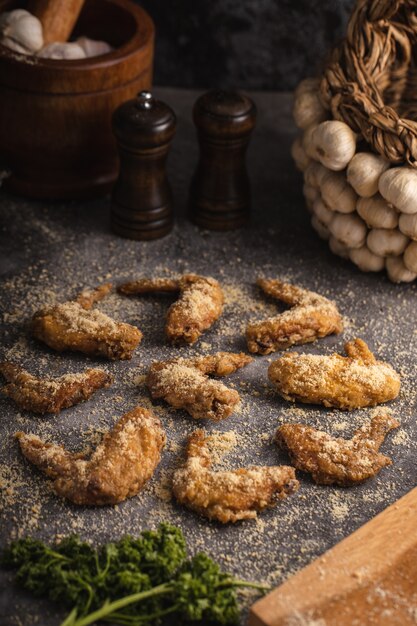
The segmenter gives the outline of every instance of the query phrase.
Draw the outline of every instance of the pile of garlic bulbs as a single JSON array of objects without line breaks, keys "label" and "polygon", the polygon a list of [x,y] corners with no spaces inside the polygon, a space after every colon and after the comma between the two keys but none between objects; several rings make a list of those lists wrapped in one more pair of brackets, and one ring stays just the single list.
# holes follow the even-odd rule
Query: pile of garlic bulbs
[{"label": "pile of garlic bulbs", "polygon": [[42,24],[39,19],[24,9],[17,9],[10,12],[5,12],[0,15],[0,43],[12,50],[21,54],[38,56],[43,58],[56,59],[80,59],[102,55],[111,51],[112,47],[105,42],[92,40],[82,36],[73,42],[58,42],[44,45]]},{"label": "pile of garlic bulbs", "polygon": [[330,113],[321,104],[318,88],[319,81],[315,79],[306,79],[296,88],[293,113],[296,125],[302,132],[292,145],[292,156],[297,166],[304,174],[304,194],[308,208],[312,215],[311,222],[313,227],[322,238],[327,240],[332,252],[355,263],[363,271],[378,272],[385,267],[392,282],[410,282],[417,278],[417,170],[408,166],[393,166],[382,157],[374,153],[357,151],[358,138],[348,125],[343,122],[329,119]]}]

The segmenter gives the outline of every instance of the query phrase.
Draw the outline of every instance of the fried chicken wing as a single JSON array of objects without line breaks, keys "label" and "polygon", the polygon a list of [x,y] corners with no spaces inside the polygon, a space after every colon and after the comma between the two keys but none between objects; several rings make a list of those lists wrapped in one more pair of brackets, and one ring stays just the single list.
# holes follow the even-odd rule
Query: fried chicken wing
[{"label": "fried chicken wing", "polygon": [[37,378],[19,366],[10,362],[2,362],[0,366],[0,372],[8,383],[1,390],[3,394],[15,401],[19,408],[41,414],[50,413],[58,413],[63,409],[70,407],[88,399],[99,389],[110,386],[113,376],[100,369],[88,369],[81,373],[69,374],[53,378]]},{"label": "fried chicken wing", "polygon": [[297,491],[299,484],[295,476],[294,468],[287,466],[256,466],[228,471],[211,471],[210,437],[206,437],[202,430],[196,430],[189,438],[184,465],[175,472],[173,479],[173,492],[178,502],[211,520],[216,520],[223,523],[234,522],[239,520],[256,518],[258,512],[275,505],[277,501]]},{"label": "fried chicken wing", "polygon": [[290,306],[290,309],[278,315],[265,320],[249,323],[246,329],[246,338],[249,351],[263,355],[292,346],[314,341],[330,334],[339,333],[343,330],[343,320],[334,302],[316,293],[278,280],[258,279],[257,284],[264,293]]},{"label": "fried chicken wing", "polygon": [[379,449],[389,431],[398,427],[400,423],[387,414],[378,414],[367,424],[356,431],[352,439],[335,438],[324,432],[303,424],[284,424],[277,431],[275,439],[276,443],[287,450],[292,462],[297,469],[310,473],[316,483],[327,485],[336,484],[340,486],[350,486],[361,483],[375,476],[384,467],[392,463],[390,458],[379,453]]},{"label": "fried chicken wing", "polygon": [[16,434],[22,452],[27,459],[54,480],[54,489],[57,494],[78,505],[106,505],[118,503],[137,494],[152,476],[160,460],[161,453],[166,441],[165,433],[158,418],[151,411],[138,407],[124,415],[104,437],[102,442],[88,460],[84,455],[71,453],[60,446],[44,442],[37,436],[20,432]]},{"label": "fried chicken wing", "polygon": [[198,340],[202,333],[213,325],[222,313],[224,298],[220,284],[214,278],[190,274],[186,274],[177,279],[165,279],[161,278],[151,279],[144,278],[133,282],[123,284],[118,287],[119,292],[126,295],[132,295],[161,292],[180,292],[179,298],[168,310],[165,330],[168,339],[174,343],[184,343],[191,344]]},{"label": "fried chicken wing", "polygon": [[287,400],[315,404],[349,410],[362,407],[373,406],[396,398],[400,389],[400,377],[390,365],[381,361],[377,361],[365,342],[359,338],[345,344],[346,358],[336,353],[329,356],[293,353],[289,352],[270,365],[268,372],[269,378],[278,390],[279,394]]},{"label": "fried chicken wing", "polygon": [[33,336],[55,350],[60,351],[70,350],[96,356],[103,356],[113,360],[120,359],[130,359],[135,349],[142,339],[142,334],[139,329],[126,323],[118,322],[98,310],[92,309],[94,303],[102,299],[110,291],[111,285],[104,285],[94,290],[87,290],[81,293],[76,300],[48,306],[35,313],[32,320],[31,329]]},{"label": "fried chicken wing", "polygon": [[245,366],[253,360],[249,355],[220,352],[215,355],[191,358],[189,359],[179,358],[167,361],[152,363],[147,376],[146,383],[153,399],[163,399],[176,409],[184,409],[195,419],[209,419],[217,421],[224,419],[231,415],[239,403],[240,399],[238,392],[225,386],[222,382],[208,378],[209,373],[216,376],[226,376]]}]

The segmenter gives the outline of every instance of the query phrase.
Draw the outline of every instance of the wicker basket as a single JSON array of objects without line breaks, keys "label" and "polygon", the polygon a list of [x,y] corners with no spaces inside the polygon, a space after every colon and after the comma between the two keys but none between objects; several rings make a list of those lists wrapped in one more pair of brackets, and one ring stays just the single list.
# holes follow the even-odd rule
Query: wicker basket
[{"label": "wicker basket", "polygon": [[304,172],[304,193],[315,230],[326,240],[334,253],[350,259],[363,271],[379,271],[385,268],[393,282],[410,282],[417,278],[417,6],[416,0],[359,0],[349,22],[346,39],[333,52],[321,79],[307,79],[300,84],[295,93],[294,118],[302,132],[293,145],[292,154],[298,168]]}]

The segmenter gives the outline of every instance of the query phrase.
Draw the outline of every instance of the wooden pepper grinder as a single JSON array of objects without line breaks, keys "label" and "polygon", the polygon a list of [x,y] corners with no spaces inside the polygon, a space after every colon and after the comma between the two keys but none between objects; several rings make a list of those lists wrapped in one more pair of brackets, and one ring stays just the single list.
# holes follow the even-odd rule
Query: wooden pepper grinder
[{"label": "wooden pepper grinder", "polygon": [[200,150],[199,162],[191,184],[188,211],[190,219],[201,227],[213,230],[228,230],[240,227],[246,223],[249,217],[251,200],[250,195],[250,184],[245,162],[245,154],[256,119],[256,106],[249,97],[232,91],[214,90],[203,94],[195,103],[193,114],[195,124],[197,128]]},{"label": "wooden pepper grinder", "polygon": [[176,127],[176,117],[171,108],[164,103],[155,99],[149,92],[142,92],[134,99],[123,103],[113,114],[113,130],[117,140],[120,158],[120,173],[112,193],[111,220],[112,230],[117,234],[131,239],[142,240],[157,239],[171,232],[173,222],[171,189],[166,174],[165,165],[170,146]]}]

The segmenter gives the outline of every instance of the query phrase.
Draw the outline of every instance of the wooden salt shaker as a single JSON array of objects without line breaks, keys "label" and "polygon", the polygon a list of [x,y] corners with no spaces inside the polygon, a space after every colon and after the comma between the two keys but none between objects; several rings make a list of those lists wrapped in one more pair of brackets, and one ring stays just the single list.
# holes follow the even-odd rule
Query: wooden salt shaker
[{"label": "wooden salt shaker", "polygon": [[190,189],[188,213],[191,220],[201,227],[213,230],[228,230],[240,227],[246,223],[249,217],[251,200],[249,179],[245,162],[245,154],[256,119],[256,106],[249,97],[233,91],[213,90],[201,96],[195,103],[193,114],[200,146],[200,158]]},{"label": "wooden salt shaker", "polygon": [[115,233],[127,238],[139,240],[148,240],[163,237],[171,231],[173,222],[171,189],[166,175],[165,164],[176,126],[176,117],[171,108],[164,103],[154,99],[150,92],[141,92],[136,98],[122,104],[113,114],[113,131],[117,140],[120,159],[120,173],[112,193],[111,216],[111,227]]}]

